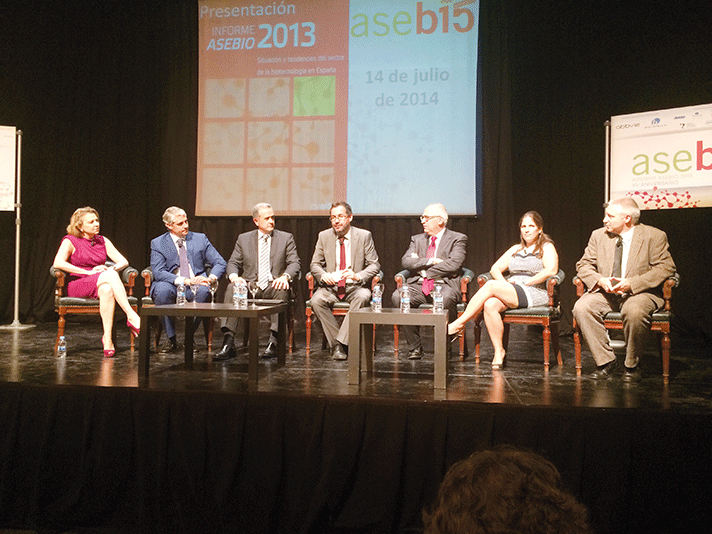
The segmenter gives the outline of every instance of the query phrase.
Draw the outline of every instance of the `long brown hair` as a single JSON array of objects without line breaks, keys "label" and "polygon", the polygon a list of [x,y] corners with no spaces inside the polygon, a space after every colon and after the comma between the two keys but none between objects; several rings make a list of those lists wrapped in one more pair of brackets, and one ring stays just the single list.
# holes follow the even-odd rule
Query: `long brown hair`
[{"label": "long brown hair", "polygon": [[[548,235],[543,232],[543,219],[538,212],[532,210],[525,213],[520,219],[517,227],[521,229],[522,221],[526,218],[529,217],[540,231],[539,235],[535,243],[535,247],[533,252],[536,257],[541,258],[543,255],[543,248],[546,243],[553,243],[553,240]],[[520,231],[520,247],[517,252],[526,248],[527,244],[521,236],[521,230]]]}]

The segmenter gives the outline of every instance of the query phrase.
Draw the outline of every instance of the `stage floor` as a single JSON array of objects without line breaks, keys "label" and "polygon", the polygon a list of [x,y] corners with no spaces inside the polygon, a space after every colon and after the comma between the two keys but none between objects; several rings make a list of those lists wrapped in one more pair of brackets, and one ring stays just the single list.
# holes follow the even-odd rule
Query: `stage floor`
[{"label": "stage floor", "polygon": [[[642,364],[643,380],[636,384],[626,384],[616,377],[602,383],[586,377],[595,367],[589,352],[584,348],[582,377],[576,377],[572,336],[561,337],[563,366],[558,366],[552,354],[552,367],[546,373],[543,363],[541,331],[538,327],[512,326],[506,369],[497,372],[491,369],[492,348],[484,329],[481,363],[475,364],[471,324],[466,335],[472,355],[461,361],[455,356],[449,360],[447,390],[433,390],[432,334],[424,334],[425,358],[420,361],[409,361],[402,341],[398,357],[394,356],[392,327],[377,328],[377,348],[372,375],[364,373],[359,386],[347,385],[348,363],[333,361],[321,347],[322,334],[319,325],[313,328],[311,354],[306,356],[304,322],[295,325],[296,347],[282,368],[273,360],[260,360],[258,385],[249,385],[247,378],[247,352],[239,348],[237,357],[226,362],[214,362],[207,351],[201,327],[195,336],[200,350],[190,368],[184,363],[182,354],[152,355],[150,377],[147,381],[138,378],[138,340],[135,353],[130,351],[127,327],[117,324],[117,353],[114,359],[103,359],[100,340],[101,326],[94,319],[82,322],[68,322],[66,330],[69,349],[66,358],[57,358],[53,353],[56,323],[46,323],[25,331],[0,331],[0,382],[16,382],[34,385],[74,385],[116,387],[138,387],[157,390],[238,393],[250,392],[305,396],[356,396],[364,398],[405,399],[427,402],[440,401],[488,403],[527,406],[618,408],[683,411],[687,413],[712,413],[712,347],[673,335],[670,385],[664,387],[656,338],[651,335],[648,352]],[[219,350],[222,336],[216,326],[213,353]],[[267,322],[262,322],[261,340],[266,341]]]}]

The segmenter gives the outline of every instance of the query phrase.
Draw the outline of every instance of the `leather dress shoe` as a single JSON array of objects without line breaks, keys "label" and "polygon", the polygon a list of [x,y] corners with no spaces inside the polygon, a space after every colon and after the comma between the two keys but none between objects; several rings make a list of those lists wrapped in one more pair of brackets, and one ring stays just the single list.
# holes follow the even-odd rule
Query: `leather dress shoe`
[{"label": "leather dress shoe", "polygon": [[347,360],[348,357],[346,352],[340,343],[336,343],[332,349],[332,356],[334,360],[340,361]]},{"label": "leather dress shoe", "polygon": [[590,377],[597,380],[607,379],[611,377],[613,373],[618,367],[618,360],[614,360],[598,367],[595,371],[590,374]]},{"label": "leather dress shoe", "polygon": [[277,351],[276,343],[274,342],[269,342],[262,355],[263,360],[264,359],[268,359],[276,357]]},{"label": "leather dress shoe", "polygon": [[621,381],[629,383],[641,381],[642,377],[641,372],[639,366],[635,366],[637,367],[631,368],[625,367],[625,371],[621,377]]},{"label": "leather dress shoe", "polygon": [[236,355],[236,349],[233,343],[225,343],[219,352],[214,355],[212,359],[215,361],[220,361],[235,357]]},{"label": "leather dress shoe", "polygon": [[408,359],[413,360],[417,360],[422,359],[423,355],[423,352],[422,347],[418,347],[409,351],[408,358]]},{"label": "leather dress shoe", "polygon": [[178,344],[175,342],[168,339],[161,346],[159,350],[160,354],[166,354],[173,353],[178,351]]}]

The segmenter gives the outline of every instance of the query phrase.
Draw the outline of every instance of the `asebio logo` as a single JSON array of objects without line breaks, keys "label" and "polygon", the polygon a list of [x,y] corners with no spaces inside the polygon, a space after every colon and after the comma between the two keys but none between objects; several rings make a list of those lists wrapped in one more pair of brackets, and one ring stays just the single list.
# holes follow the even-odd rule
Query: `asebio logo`
[{"label": "asebio logo", "polygon": [[676,172],[683,173],[693,171],[704,171],[702,170],[712,171],[712,146],[705,148],[702,140],[698,140],[696,144],[695,156],[693,165],[693,153],[687,150],[680,150],[671,156],[668,152],[661,151],[655,154],[651,157],[646,154],[638,154],[633,159],[632,173],[637,176],[649,175],[651,172],[660,175],[664,174],[670,171],[672,166]]}]

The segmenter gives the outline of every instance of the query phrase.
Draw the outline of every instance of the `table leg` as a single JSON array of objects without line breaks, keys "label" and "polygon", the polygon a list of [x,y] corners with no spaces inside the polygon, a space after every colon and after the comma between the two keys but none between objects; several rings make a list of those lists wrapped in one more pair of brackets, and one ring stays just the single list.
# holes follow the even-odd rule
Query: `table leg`
[{"label": "table leg", "polygon": [[193,327],[195,319],[190,317],[185,317],[184,354],[185,364],[192,364],[193,360],[194,332],[194,328]]},{"label": "table leg", "polygon": [[361,349],[362,369],[365,369],[367,373],[371,374],[373,371],[373,332],[376,325],[370,324],[362,324],[360,330],[360,335],[361,339],[360,341]]},{"label": "table leg", "polygon": [[434,354],[434,387],[438,389],[445,389],[447,382],[447,357],[448,353],[446,329],[448,328],[446,319],[443,324],[434,324],[434,343],[435,347]]},{"label": "table leg", "polygon": [[347,384],[358,385],[360,382],[361,366],[361,325],[360,318],[357,314],[353,314],[349,319],[349,341],[348,364],[348,375]]},{"label": "table leg", "polygon": [[248,319],[249,323],[248,359],[248,381],[253,382],[257,382],[258,376],[258,362],[259,340],[258,335],[259,317],[252,317]]},{"label": "table leg", "polygon": [[278,330],[277,353],[277,359],[278,365],[283,366],[285,365],[286,350],[287,340],[287,312],[280,312],[278,319]]},{"label": "table leg", "polygon": [[149,374],[150,358],[150,317],[146,315],[141,317],[141,326],[139,338],[139,377],[143,377],[148,378]]}]

